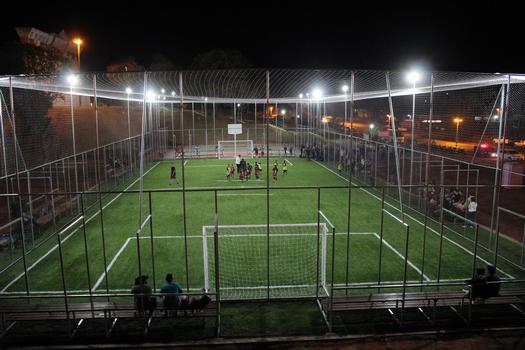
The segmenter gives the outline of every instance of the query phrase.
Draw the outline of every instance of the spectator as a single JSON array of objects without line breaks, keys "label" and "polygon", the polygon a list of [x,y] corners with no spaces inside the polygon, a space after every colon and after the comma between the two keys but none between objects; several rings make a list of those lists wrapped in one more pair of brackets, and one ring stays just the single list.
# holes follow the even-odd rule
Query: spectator
[{"label": "spectator", "polygon": [[183,291],[179,284],[173,282],[173,276],[170,272],[165,277],[166,283],[162,285],[160,289],[160,293],[166,295],[163,295],[163,306],[165,310],[165,316],[178,306],[182,304],[186,300],[186,296],[182,295]]},{"label": "spectator", "polygon": [[148,276],[143,275],[136,278],[133,286],[130,293],[134,294],[134,301],[137,312],[139,316],[143,316],[145,311],[147,311],[150,316],[156,308],[156,298],[150,294],[152,294],[151,286],[150,288],[147,283]]},{"label": "spectator", "polygon": [[470,221],[469,225],[476,222],[477,207],[478,205],[474,196],[470,196],[466,204],[467,209],[466,214],[466,219]]},{"label": "spectator", "polygon": [[479,295],[483,300],[490,298],[488,297],[493,297],[498,296],[500,289],[500,278],[496,274],[496,268],[491,265],[487,265],[487,275],[484,280],[486,283],[482,287],[481,291]]},{"label": "spectator", "polygon": [[[464,298],[470,298],[474,301],[478,298],[480,297],[481,288],[485,278],[485,270],[482,268],[477,268],[473,278],[470,279],[465,281],[467,284],[471,286],[469,292],[469,290],[463,290],[465,293]],[[471,297],[470,291],[473,293]]]}]

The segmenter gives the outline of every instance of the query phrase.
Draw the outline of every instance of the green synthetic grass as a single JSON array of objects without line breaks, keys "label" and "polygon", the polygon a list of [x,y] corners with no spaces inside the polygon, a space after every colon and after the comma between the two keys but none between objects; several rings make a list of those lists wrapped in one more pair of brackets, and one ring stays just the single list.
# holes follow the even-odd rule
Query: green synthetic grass
[{"label": "green synthetic grass", "polygon": [[[266,164],[263,158],[262,181],[226,181],[225,168],[233,160],[190,160],[185,167],[185,189],[205,188],[209,191],[179,193],[166,191],[144,192],[142,218],[139,218],[139,196],[136,192],[107,196],[102,204],[107,206],[100,216],[98,204],[86,211],[85,243],[84,231],[79,223],[62,234],[61,250],[66,288],[71,291],[84,291],[95,286],[97,291],[128,291],[139,272],[138,253],[140,249],[140,271],[150,276],[148,283],[157,287],[162,283],[167,272],[172,272],[183,288],[200,289],[204,287],[202,227],[215,224],[215,188],[229,188],[250,187],[249,191],[217,191],[217,215],[220,225],[241,225],[266,224],[267,216],[266,187]],[[348,190],[343,188],[320,190],[320,209],[334,225],[336,234],[334,284],[349,284],[403,281],[406,234],[406,228],[387,213],[383,214],[383,243],[380,239],[382,216],[380,194],[372,189],[352,189],[350,235],[347,230]],[[413,210],[405,209],[405,219],[409,229],[407,281],[449,280],[462,280],[470,277],[473,266],[473,230],[448,222],[441,237],[439,223],[430,221],[424,231],[424,215]],[[277,181],[270,179],[269,216],[271,224],[317,223],[318,189],[282,189],[281,186],[347,186],[347,182],[324,164],[291,157],[286,177],[279,173]],[[303,238],[271,236],[269,258],[270,265],[271,297],[315,294],[315,288],[277,288],[289,284],[315,284],[316,234]],[[259,287],[267,282],[267,241],[265,237],[247,237],[219,239],[222,287]],[[27,254],[26,265],[31,268],[27,276],[30,291],[63,291],[57,236]],[[144,189],[158,190],[183,187],[169,182],[171,161],[149,164],[144,181]],[[7,292],[26,291],[23,265],[21,261],[0,275],[0,290],[9,285]],[[522,249],[515,243],[502,239],[500,243],[500,254],[518,265]],[[523,270],[499,258],[500,277],[524,278]],[[326,281],[330,285],[333,230],[329,229],[326,242]],[[478,245],[476,267],[493,260],[493,253]],[[230,297],[249,298],[266,296],[266,289],[247,289]],[[138,226],[151,211],[152,215],[140,234],[139,246],[135,235]],[[389,198],[385,209],[400,218],[396,202]],[[135,178],[121,185],[121,189],[137,189],[139,185]],[[175,162],[180,183],[182,179],[181,160]],[[480,229],[480,242],[487,242],[488,233]],[[186,221],[183,220],[183,195],[185,199]],[[108,266],[108,274],[104,277],[104,265]]]}]

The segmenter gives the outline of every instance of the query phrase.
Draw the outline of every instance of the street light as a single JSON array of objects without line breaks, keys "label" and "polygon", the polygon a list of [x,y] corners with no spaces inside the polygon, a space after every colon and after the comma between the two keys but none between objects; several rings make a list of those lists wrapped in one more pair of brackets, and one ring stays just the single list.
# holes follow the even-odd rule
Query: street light
[{"label": "street light", "polygon": [[457,150],[458,146],[458,140],[459,124],[464,120],[458,117],[456,117],[455,116],[454,121],[456,124],[456,134],[455,147]]},{"label": "street light", "polygon": [[78,38],[73,39],[73,42],[76,46],[77,44],[77,59],[78,71],[80,71],[80,47],[83,42],[82,39],[77,37]]}]

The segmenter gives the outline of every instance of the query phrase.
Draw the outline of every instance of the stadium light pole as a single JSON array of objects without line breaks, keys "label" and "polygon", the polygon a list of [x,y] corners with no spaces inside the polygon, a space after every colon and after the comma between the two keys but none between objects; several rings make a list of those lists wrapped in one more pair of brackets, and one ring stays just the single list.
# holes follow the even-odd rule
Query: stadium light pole
[{"label": "stadium light pole", "polygon": [[407,74],[407,79],[412,85],[412,103],[411,126],[411,151],[410,160],[409,189],[409,206],[411,205],[411,201],[413,178],[414,146],[415,136],[414,132],[415,126],[415,102],[416,84],[420,77],[420,72],[413,70]]},{"label": "stadium light pole", "polygon": [[83,42],[82,39],[77,37],[77,38],[74,39],[73,42],[77,47],[77,66],[79,73],[80,71],[80,48]]},{"label": "stadium light pole", "polygon": [[456,150],[458,147],[458,142],[459,126],[463,119],[455,116],[454,121],[456,125],[456,131],[455,146]]},{"label": "stadium light pole", "polygon": [[71,124],[72,138],[73,152],[74,166],[75,184],[75,188],[76,194],[75,194],[77,205],[77,212],[80,208],[80,204],[78,192],[79,192],[78,185],[77,161],[76,151],[75,128],[74,118],[73,95],[73,86],[78,84],[78,77],[72,74],[67,77],[67,81],[70,86],[70,102]]},{"label": "stadium light pole", "polygon": [[131,143],[131,139],[130,118],[130,95],[132,92],[132,88],[128,87],[124,90],[126,91],[127,99],[127,111],[128,131],[128,149],[129,155],[128,159],[131,173],[133,173],[132,156]]},{"label": "stadium light pole", "polygon": [[[346,129],[347,122],[347,93],[349,89],[348,85],[343,85],[342,90],[344,93],[344,124],[343,122],[344,136],[345,142],[346,144],[347,128]],[[340,147],[342,147],[342,142],[340,137]],[[341,157],[341,151],[339,157],[340,159]]]}]

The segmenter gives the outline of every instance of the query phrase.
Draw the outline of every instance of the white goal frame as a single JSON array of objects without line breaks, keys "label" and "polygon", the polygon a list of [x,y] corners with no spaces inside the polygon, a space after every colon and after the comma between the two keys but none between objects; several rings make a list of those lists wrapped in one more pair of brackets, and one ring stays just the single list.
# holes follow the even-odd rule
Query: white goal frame
[{"label": "white goal frame", "polygon": [[[326,223],[323,222],[319,223],[289,224],[269,224],[270,229],[277,227],[302,227],[315,228],[319,227],[318,233],[288,233],[290,234],[276,233],[270,234],[271,238],[282,236],[315,236],[319,235],[320,242],[319,267],[319,284],[316,288],[322,288],[326,294],[326,297],[330,295],[327,289],[326,282],[326,273],[327,245],[326,241],[327,235],[327,227]],[[220,248],[221,229],[238,229],[261,228],[266,228],[267,224],[257,224],[255,225],[210,225],[202,227],[203,256],[204,264],[204,286],[206,290],[210,290],[209,271],[208,246],[208,239],[214,238],[214,232],[217,230],[218,239],[217,240]],[[268,234],[253,233],[255,234],[226,235],[229,237],[266,237]],[[219,266],[219,271],[215,272],[219,274],[219,280],[221,279]],[[219,251],[218,246],[215,251]]]},{"label": "white goal frame", "polygon": [[[253,158],[253,151],[254,147],[253,144],[253,140],[219,140],[217,147],[217,153],[218,159],[231,158],[235,158],[239,153],[242,157],[249,158]],[[233,145],[233,151],[228,151],[226,152],[223,150],[225,145]],[[244,146],[239,147],[240,144],[246,144],[247,148],[243,150]],[[229,146],[230,150],[232,146]]]}]

